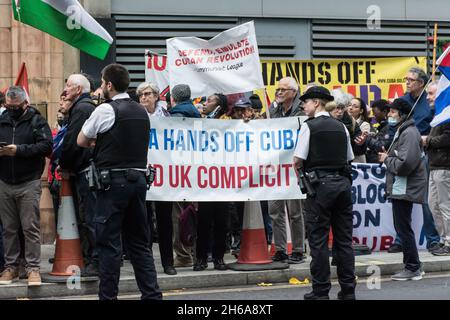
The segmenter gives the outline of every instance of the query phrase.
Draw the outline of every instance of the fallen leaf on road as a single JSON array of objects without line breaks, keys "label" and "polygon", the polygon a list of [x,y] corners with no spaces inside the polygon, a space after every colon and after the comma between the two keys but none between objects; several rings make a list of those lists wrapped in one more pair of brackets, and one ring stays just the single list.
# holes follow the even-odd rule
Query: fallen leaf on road
[{"label": "fallen leaf on road", "polygon": [[306,285],[310,283],[308,279],[309,278],[305,278],[303,281],[296,279],[298,278],[292,277],[291,279],[290,277],[289,284],[296,285]]},{"label": "fallen leaf on road", "polygon": [[259,283],[256,285],[264,287],[272,286],[272,283],[267,283],[261,282],[263,283]]}]

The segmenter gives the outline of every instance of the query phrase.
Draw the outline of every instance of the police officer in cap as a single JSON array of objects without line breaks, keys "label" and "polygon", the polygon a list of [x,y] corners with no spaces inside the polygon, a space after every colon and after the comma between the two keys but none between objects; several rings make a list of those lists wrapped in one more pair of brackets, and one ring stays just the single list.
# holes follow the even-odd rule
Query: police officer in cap
[{"label": "police officer in cap", "polygon": [[328,241],[330,226],[332,227],[334,239],[334,248],[337,258],[337,272],[341,290],[338,294],[338,299],[355,299],[355,291],[354,256],[352,246],[352,232],[353,228],[351,190],[351,168],[349,163],[354,157],[351,147],[349,133],[342,123],[332,118],[325,110],[325,104],[333,99],[328,90],[320,86],[309,88],[300,98],[304,103],[304,111],[310,118],[301,127],[294,156],[294,160],[296,167],[305,172],[315,192],[308,195],[305,204],[305,217],[312,260],[310,265],[312,278],[312,292],[304,295],[304,300],[316,300],[329,299],[328,293],[331,288]]},{"label": "police officer in cap", "polygon": [[122,236],[134,270],[137,284],[142,294],[141,298],[159,300],[163,297],[158,286],[154,262],[150,246],[150,233],[145,204],[147,188],[146,174],[150,124],[146,110],[140,105],[132,100],[126,92],[130,82],[129,74],[126,68],[118,64],[112,64],[105,67],[102,71],[102,90],[107,101],[96,108],[82,128],[77,140],[78,145],[85,147],[95,146],[94,153],[94,162],[100,174],[101,187],[97,192],[96,212],[94,220],[96,227],[96,244],[98,249],[100,282],[99,287],[99,300],[117,300],[122,252]]}]

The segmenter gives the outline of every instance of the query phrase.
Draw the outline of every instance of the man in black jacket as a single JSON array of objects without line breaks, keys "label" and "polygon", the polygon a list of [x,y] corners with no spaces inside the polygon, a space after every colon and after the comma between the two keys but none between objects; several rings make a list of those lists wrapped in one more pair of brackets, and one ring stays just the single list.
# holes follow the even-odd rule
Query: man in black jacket
[{"label": "man in black jacket", "polygon": [[[450,256],[450,123],[445,123],[432,128],[430,133],[427,137],[422,137],[425,146],[428,153],[430,170],[428,200],[440,239],[440,245],[430,253],[437,256]],[[427,99],[431,107],[434,107],[437,88],[437,82],[432,82],[427,88]]]},{"label": "man in black jacket", "polygon": [[29,106],[27,94],[22,87],[13,86],[9,88],[6,94],[6,111],[0,117],[0,216],[3,226],[3,236],[5,251],[5,270],[0,278],[0,284],[9,284],[18,279],[19,253],[20,255],[19,229],[22,228],[25,242],[25,253],[26,269],[28,276],[28,285],[41,285],[40,268],[40,237],[39,204],[41,192],[40,179],[45,166],[45,157],[51,153],[53,141],[51,131],[46,121],[35,108]]},{"label": "man in black jacket", "polygon": [[68,79],[64,91],[66,101],[72,101],[71,106],[68,112],[68,117],[67,131],[64,137],[61,149],[61,155],[59,161],[59,166],[62,172],[69,175],[72,189],[74,195],[78,226],[82,248],[84,261],[86,267],[82,271],[82,276],[94,276],[98,275],[98,260],[95,248],[95,229],[93,221],[94,215],[95,195],[89,188],[89,183],[87,177],[87,173],[93,150],[79,147],[76,142],[79,133],[84,123],[90,116],[94,110],[95,106],[90,96],[90,82],[84,75],[78,74],[73,74]]}]

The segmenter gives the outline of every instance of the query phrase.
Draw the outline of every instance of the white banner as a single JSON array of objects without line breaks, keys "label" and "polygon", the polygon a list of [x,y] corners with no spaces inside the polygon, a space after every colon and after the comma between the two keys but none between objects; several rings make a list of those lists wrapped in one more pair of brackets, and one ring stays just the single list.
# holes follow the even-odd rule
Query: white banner
[{"label": "white banner", "polygon": [[160,90],[160,95],[165,101],[165,96],[169,89],[169,74],[167,66],[167,56],[154,54],[147,50],[145,52],[145,82],[151,82],[157,85]]},{"label": "white banner", "polygon": [[188,37],[172,38],[167,40],[167,51],[170,85],[171,89],[178,84],[187,84],[191,87],[192,97],[198,97],[212,94],[217,92],[227,94],[246,92],[264,87],[258,49],[253,21],[251,21],[223,32],[208,41],[194,37]]},{"label": "white banner", "polygon": [[291,199],[297,199],[302,196],[297,182],[297,178],[293,163],[293,153],[295,149],[299,128],[300,118],[289,118],[266,120],[255,120],[245,123],[241,120],[215,120],[180,118],[156,118],[151,123],[151,128],[148,158],[156,170],[156,178],[147,195],[147,200],[178,201],[237,201]]},{"label": "white banner", "polygon": [[[383,251],[388,249],[395,239],[396,234],[393,222],[392,204],[384,199],[385,189],[385,180],[386,170],[385,166],[381,167],[377,164],[366,164],[354,163],[353,168],[352,201],[353,201],[353,238],[355,243],[365,244],[374,251]],[[412,221],[417,243],[419,249],[426,249],[426,242],[421,233],[423,222],[423,215],[421,205],[414,204],[413,209],[413,217]]]}]

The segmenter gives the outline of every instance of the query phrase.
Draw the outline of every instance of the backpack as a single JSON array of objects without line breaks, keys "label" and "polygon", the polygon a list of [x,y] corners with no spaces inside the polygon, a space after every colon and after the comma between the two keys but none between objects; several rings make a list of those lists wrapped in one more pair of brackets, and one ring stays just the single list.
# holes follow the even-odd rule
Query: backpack
[{"label": "backpack", "polygon": [[186,246],[193,246],[196,240],[197,218],[197,212],[195,207],[192,203],[188,203],[190,204],[185,205],[180,214],[179,219],[179,234],[181,243]]}]

